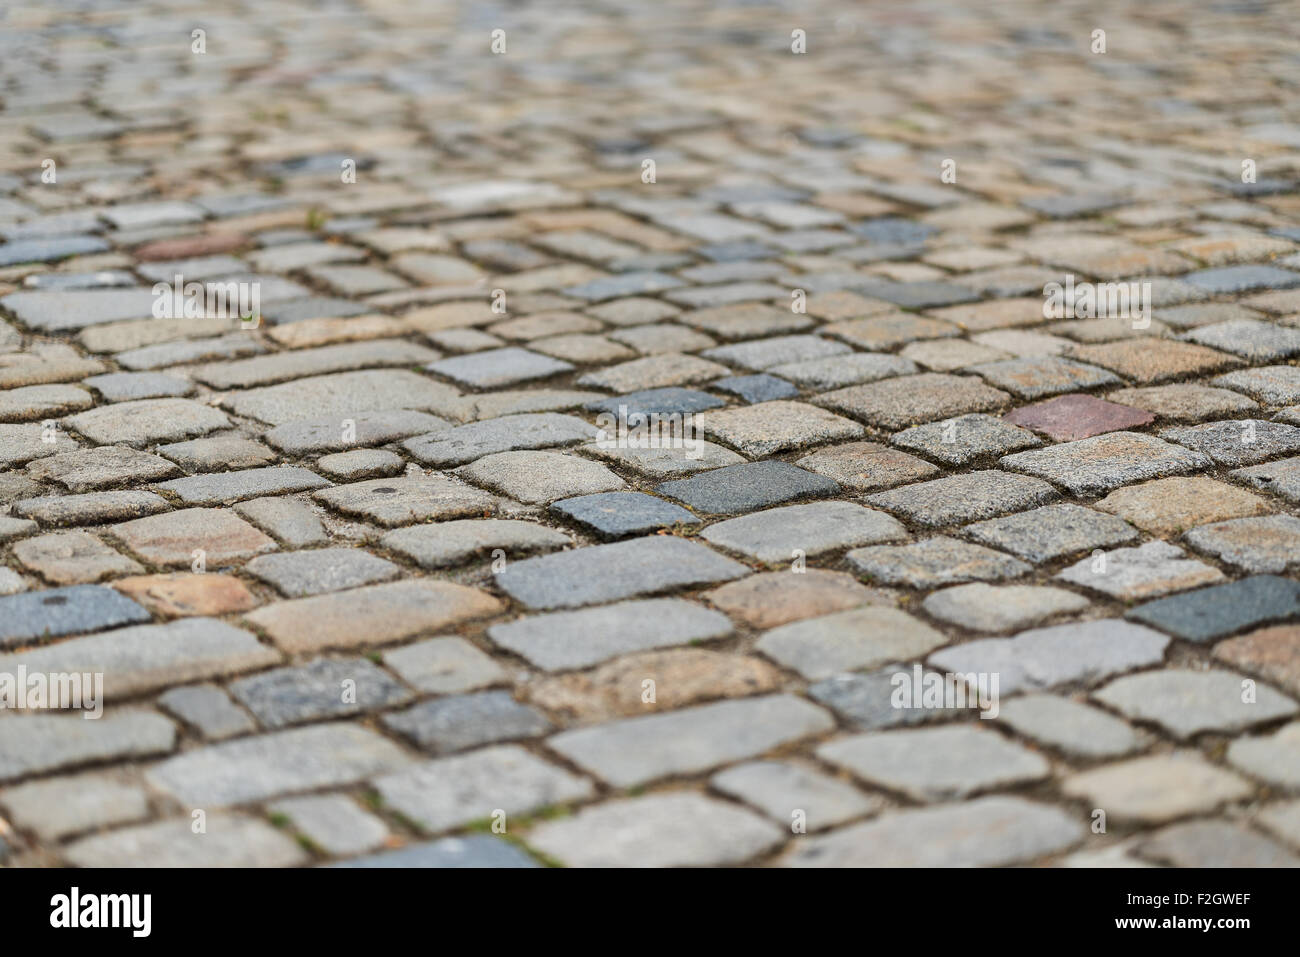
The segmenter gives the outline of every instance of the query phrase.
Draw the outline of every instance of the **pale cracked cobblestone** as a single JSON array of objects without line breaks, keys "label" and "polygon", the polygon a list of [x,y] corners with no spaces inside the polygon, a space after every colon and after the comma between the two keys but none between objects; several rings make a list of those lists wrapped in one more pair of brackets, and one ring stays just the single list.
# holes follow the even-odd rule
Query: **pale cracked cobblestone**
[{"label": "pale cracked cobblestone", "polygon": [[[0,718],[0,859],[16,866],[898,866],[1287,864],[1300,855],[1300,243],[1293,9],[1278,3],[931,4],[608,2],[561,15],[543,3],[80,0],[7,9],[0,56],[0,687],[11,673],[103,673],[103,717],[82,719],[91,702],[48,701]],[[897,683],[952,676],[998,678],[997,715],[893,702]],[[1150,283],[1126,316],[1103,286],[1070,317],[1049,309],[1050,283]],[[180,276],[233,306],[188,317],[163,293]],[[1094,806],[1121,829],[1100,848],[1088,839]],[[209,811],[205,837],[189,830],[194,809]],[[503,810],[507,833],[480,833]],[[1102,27],[1112,51],[1087,52]]]}]

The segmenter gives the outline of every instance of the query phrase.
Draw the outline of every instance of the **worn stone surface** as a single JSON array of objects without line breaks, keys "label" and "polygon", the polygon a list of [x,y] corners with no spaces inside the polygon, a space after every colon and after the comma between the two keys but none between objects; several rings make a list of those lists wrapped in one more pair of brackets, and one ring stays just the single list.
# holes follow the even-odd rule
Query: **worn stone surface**
[{"label": "worn stone surface", "polygon": [[806,568],[801,574],[792,574],[788,571],[778,571],[756,574],[705,593],[704,597],[715,607],[743,623],[759,629],[773,628],[789,622],[845,610],[869,603],[888,603],[887,596],[864,587],[846,573]]},{"label": "worn stone surface", "polygon": [[937,536],[909,545],[887,546],[873,546],[852,550],[845,556],[851,566],[870,580],[891,585],[904,585],[915,588],[927,588],[969,581],[992,581],[1017,577],[1028,572],[1032,566],[997,551],[944,536]]},{"label": "worn stone surface", "polygon": [[1258,687],[1255,701],[1244,700],[1241,676],[1224,670],[1196,671],[1171,669],[1119,678],[1093,694],[1096,699],[1133,719],[1155,723],[1177,738],[1188,738],[1205,731],[1234,732],[1294,714],[1300,709],[1294,701],[1265,686]]},{"label": "worn stone surface", "polygon": [[1238,776],[1208,763],[1196,752],[1176,752],[1172,754],[1138,758],[1101,767],[1073,775],[1065,780],[1063,787],[1068,795],[1084,799],[1119,820],[1159,822],[1190,814],[1211,811],[1223,803],[1236,801],[1249,797],[1252,791],[1250,784]]},{"label": "worn stone surface", "polygon": [[1212,641],[1261,624],[1300,618],[1300,583],[1279,576],[1260,575],[1153,601],[1137,606],[1128,613],[1128,618],[1148,624],[1181,638],[1198,643]]},{"label": "worn stone surface", "polygon": [[1178,477],[1156,480],[1115,490],[1095,503],[1095,508],[1120,516],[1140,529],[1154,534],[1172,537],[1192,527],[1216,521],[1254,515],[1268,510],[1269,506],[1263,498],[1207,477]]},{"label": "worn stone surface", "polygon": [[1181,474],[1209,467],[1208,456],[1172,445],[1149,435],[1120,431],[1045,448],[1016,453],[1000,459],[1002,467],[1044,478],[1074,494],[1095,494],[1109,491],[1121,485],[1172,474]]},{"label": "worn stone surface", "polygon": [[994,586],[977,582],[934,591],[921,605],[928,614],[951,624],[986,632],[1000,632],[1026,627],[1058,614],[1080,611],[1089,605],[1088,599],[1060,588],[1026,585],[1012,585]]},{"label": "worn stone surface", "polygon": [[943,635],[899,609],[876,605],[841,612],[784,625],[767,632],[755,646],[756,650],[811,680],[822,679],[842,672],[869,668],[891,661],[918,658],[946,642]]},{"label": "worn stone surface", "polygon": [[1180,548],[1165,542],[1150,542],[1141,546],[1099,551],[1058,573],[1057,579],[1128,601],[1144,599],[1222,581],[1224,576],[1218,569],[1195,560]]}]

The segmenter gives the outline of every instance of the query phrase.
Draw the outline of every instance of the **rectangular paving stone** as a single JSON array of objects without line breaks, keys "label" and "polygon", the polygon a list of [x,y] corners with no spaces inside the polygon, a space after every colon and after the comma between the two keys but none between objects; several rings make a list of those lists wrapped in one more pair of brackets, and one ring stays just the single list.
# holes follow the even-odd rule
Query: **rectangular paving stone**
[{"label": "rectangular paving stone", "polygon": [[1058,497],[1056,490],[1046,482],[995,470],[983,470],[914,484],[868,496],[866,501],[874,506],[900,515],[913,523],[934,527],[957,524],[1041,505]]},{"label": "rectangular paving stone", "polygon": [[853,570],[881,583],[919,588],[973,581],[993,581],[1017,577],[1031,571],[1031,565],[997,551],[944,536],[936,536],[913,544],[868,546],[848,552],[846,558]]},{"label": "rectangular paving stone", "polygon": [[508,689],[469,694],[445,696],[422,702],[404,710],[383,715],[380,720],[387,728],[410,739],[422,750],[438,753],[447,753],[499,742],[537,737],[552,730],[551,722],[536,709],[515,701]]},{"label": "rectangular paving stone", "polygon": [[804,403],[778,400],[753,405],[701,414],[698,420],[706,435],[733,447],[743,454],[753,457],[763,456],[808,445],[863,436],[866,431],[857,423]]},{"label": "rectangular paving stone", "polygon": [[141,566],[117,552],[90,533],[78,530],[51,533],[26,539],[13,545],[14,557],[22,567],[38,574],[47,581],[56,585],[89,583],[121,575],[143,572]]},{"label": "rectangular paving stone", "polygon": [[1183,639],[1197,643],[1207,643],[1246,629],[1269,623],[1291,620],[1300,616],[1300,582],[1272,575],[1259,575],[1145,603],[1129,611],[1126,617],[1160,629]]},{"label": "rectangular paving stone", "polygon": [[277,495],[326,487],[332,483],[307,469],[294,466],[273,467],[196,475],[158,483],[157,488],[178,497],[182,503],[189,505],[215,505],[268,495]]},{"label": "rectangular paving stone", "polygon": [[1195,671],[1179,667],[1119,677],[1093,694],[1094,698],[1132,720],[1155,723],[1176,738],[1188,739],[1202,732],[1232,733],[1294,715],[1300,710],[1296,702],[1266,686],[1258,686],[1252,700],[1244,700],[1241,675],[1218,669]]},{"label": "rectangular paving stone", "polygon": [[966,527],[965,533],[983,544],[1007,551],[1036,565],[1069,555],[1128,542],[1138,538],[1138,532],[1122,519],[1073,504],[1065,503],[1044,506],[1017,514],[975,523]]},{"label": "rectangular paving stone", "polygon": [[393,339],[359,342],[282,352],[224,363],[201,366],[190,372],[200,382],[221,390],[261,386],[303,377],[373,367],[410,367],[439,358],[437,351],[400,340]]},{"label": "rectangular paving stone", "polygon": [[850,502],[833,501],[771,509],[714,524],[705,529],[701,536],[713,544],[765,563],[790,562],[800,557],[813,557],[832,551],[858,546],[907,539],[907,531],[899,522],[882,513]]},{"label": "rectangular paving stone", "polygon": [[229,510],[218,508],[190,508],[151,516],[111,526],[107,530],[107,534],[145,561],[164,567],[190,566],[201,557],[205,566],[218,566],[242,560],[275,549],[276,543]]},{"label": "rectangular paving stone", "polygon": [[1129,430],[1149,424],[1155,420],[1155,415],[1126,406],[1081,394],[1061,396],[1033,405],[1012,410],[1003,417],[1002,421],[1028,427],[1042,433],[1057,442],[1073,441],[1113,431]]},{"label": "rectangular paving stone", "polygon": [[270,733],[211,745],[178,755],[150,768],[144,775],[150,785],[170,795],[186,806],[209,809],[256,802],[288,794],[349,785],[371,776],[390,772],[408,765],[410,761],[396,745],[372,731],[353,724],[335,723]]},{"label": "rectangular paving stone", "polygon": [[501,601],[474,587],[427,579],[413,579],[270,604],[245,615],[245,620],[270,636],[277,646],[291,654],[332,648],[343,649],[395,642],[421,633],[498,613],[503,607]]},{"label": "rectangular paving stone", "polygon": [[85,720],[82,714],[53,715],[45,714],[9,716],[0,721],[0,783],[15,780],[28,775],[63,770],[77,765],[109,760],[130,760],[170,752],[175,745],[176,729],[172,722],[155,712],[140,710],[109,711],[97,720]]},{"label": "rectangular paving stone", "polygon": [[384,444],[417,435],[432,434],[452,427],[446,420],[423,412],[401,409],[351,413],[337,418],[307,419],[277,426],[263,434],[262,439],[274,448],[288,455],[298,456],[328,451],[339,451]]},{"label": "rectangular paving stone", "polygon": [[464,837],[449,837],[434,841],[410,844],[401,849],[349,859],[326,865],[331,868],[516,868],[533,868],[541,866],[524,851],[512,844],[493,836],[472,834]]},{"label": "rectangular paving stone", "polygon": [[11,672],[21,664],[30,672],[103,673],[103,691],[105,698],[119,698],[175,684],[232,675],[278,663],[281,657],[272,649],[259,643],[254,635],[213,618],[191,617],[159,625],[141,625],[68,640],[0,657],[0,669]]},{"label": "rectangular paving stone", "polygon": [[111,588],[98,585],[76,585],[70,587],[27,592],[0,598],[0,647],[12,647],[30,643],[43,638],[97,631],[150,620],[149,612],[134,601]]},{"label": "rectangular paving stone", "polygon": [[80,867],[148,867],[203,868],[291,867],[308,861],[307,853],[288,836],[259,819],[233,814],[214,814],[207,819],[205,833],[194,834],[190,817],[117,830],[84,838],[70,845],[65,852],[69,861]]},{"label": "rectangular paving stone", "polygon": [[570,538],[561,532],[527,521],[504,519],[465,519],[414,525],[388,532],[379,543],[428,569],[447,567],[490,556],[497,549],[503,550],[509,558],[565,547],[571,543]]},{"label": "rectangular paving stone", "polygon": [[949,867],[953,866],[986,867],[1007,865],[1056,854],[1079,842],[1086,833],[1083,824],[1061,809],[1011,796],[991,796],[930,808],[904,810],[797,843],[794,852],[782,862],[789,867]]},{"label": "rectangular paving stone", "polygon": [[252,560],[245,568],[248,573],[266,582],[288,597],[300,597],[367,585],[397,577],[401,570],[394,564],[358,548],[328,548],[266,555]]},{"label": "rectangular paving stone", "polygon": [[1215,294],[1236,293],[1260,289],[1284,289],[1300,285],[1300,274],[1272,266],[1251,264],[1207,269],[1191,273],[1181,278],[1186,282]]},{"label": "rectangular paving stone", "polygon": [[1041,449],[1032,449],[1003,457],[999,462],[1003,467],[1044,478],[1076,495],[1106,492],[1123,485],[1158,477],[1182,474],[1211,467],[1211,460],[1202,453],[1190,451],[1145,434],[1128,432],[1113,432]]},{"label": "rectangular paving stone", "polygon": [[619,538],[684,524],[689,525],[699,521],[693,514],[685,509],[644,493],[619,491],[584,495],[555,502],[550,507],[551,513],[563,516],[608,539]]},{"label": "rectangular paving stone", "polygon": [[302,665],[271,670],[232,682],[229,692],[267,728],[276,729],[294,724],[346,716],[402,704],[410,700],[412,693],[381,668],[364,658],[318,659]]},{"label": "rectangular paving stone", "polygon": [[36,781],[4,789],[0,798],[16,826],[33,831],[43,840],[52,841],[101,827],[135,822],[148,817],[148,798],[142,787],[130,784],[107,775],[85,774]]},{"label": "rectangular paving stone", "polygon": [[645,867],[694,867],[738,864],[778,846],[783,839],[782,830],[747,810],[688,791],[611,801],[579,811],[573,818],[545,821],[528,833],[528,843],[568,867],[621,867],[632,863]]},{"label": "rectangular paving stone", "polygon": [[839,484],[832,479],[781,461],[768,461],[739,464],[701,473],[688,478],[661,483],[653,488],[657,493],[679,500],[696,512],[723,514],[746,512],[803,498],[820,498],[835,494],[840,490]]},{"label": "rectangular paving stone", "polygon": [[732,625],[724,615],[681,599],[650,599],[617,603],[603,607],[528,617],[488,627],[488,636],[494,643],[523,657],[537,667],[550,671],[584,668],[617,656],[650,649],[723,638],[732,634]]},{"label": "rectangular paving stone", "polygon": [[118,320],[147,318],[152,315],[155,298],[151,290],[143,288],[128,289],[15,292],[0,298],[0,306],[14,313],[24,325],[42,332],[60,332]]},{"label": "rectangular paving stone", "polygon": [[421,641],[383,653],[383,663],[399,675],[406,683],[422,691],[444,694],[470,691],[500,683],[507,678],[506,672],[489,656],[464,639],[456,637],[441,637]]},{"label": "rectangular paving stone", "polygon": [[219,410],[192,400],[169,398],[119,403],[79,413],[65,420],[67,426],[93,442],[104,445],[119,444],[136,447],[162,442],[173,442],[196,437],[230,426],[230,419]]},{"label": "rectangular paving stone", "polygon": [[435,833],[465,825],[472,821],[488,819],[499,810],[506,812],[507,821],[537,809],[587,799],[595,793],[590,781],[529,753],[517,745],[498,745],[464,754],[413,764],[405,769],[377,777],[371,782],[387,807],[404,816],[426,832]]},{"label": "rectangular paving stone", "polygon": [[898,609],[879,605],[866,606],[786,624],[766,632],[755,646],[755,650],[810,680],[820,680],[851,671],[871,668],[892,661],[917,658],[944,644],[947,640],[940,633]]},{"label": "rectangular paving stone", "polygon": [[975,378],[934,373],[924,373],[913,376],[905,376],[828,392],[818,398],[819,403],[884,429],[901,430],[913,425],[968,413],[994,411],[1006,405],[1010,397],[1004,392],[985,385]]},{"label": "rectangular paving stone", "polygon": [[1241,419],[1168,429],[1160,433],[1162,439],[1174,442],[1207,455],[1222,466],[1237,467],[1255,464],[1266,459],[1300,451],[1300,428],[1280,423],[1256,419]]},{"label": "rectangular paving stone", "polygon": [[1063,782],[1066,795],[1088,800],[1093,806],[1104,808],[1108,816],[1118,820],[1148,823],[1165,821],[1186,815],[1211,812],[1226,802],[1234,802],[1248,797],[1252,789],[1244,779],[1210,764],[1194,751],[1177,751],[1170,754],[1141,757],[1092,769],[1072,775]]},{"label": "rectangular paving stone", "polygon": [[522,348],[508,347],[443,359],[429,364],[424,368],[460,385],[480,389],[497,388],[549,377],[575,369],[571,363],[559,360]]},{"label": "rectangular paving stone", "polygon": [[352,799],[339,795],[323,795],[289,799],[278,802],[269,808],[272,815],[282,816],[290,821],[295,829],[307,837],[313,845],[330,855],[350,855],[372,850],[382,845],[389,837],[388,827],[382,820],[363,810]]},{"label": "rectangular paving stone", "polygon": [[614,786],[629,789],[667,776],[698,774],[722,764],[759,755],[780,745],[830,730],[834,724],[825,711],[793,695],[767,695],[761,697],[720,702],[657,715],[624,719],[588,728],[566,731],[547,740],[548,747]]},{"label": "rectangular paving stone", "polygon": [[1055,576],[1059,580],[1081,586],[1126,601],[1141,600],[1159,595],[1223,581],[1224,575],[1219,569],[1193,559],[1182,548],[1163,541],[1153,541],[1136,547],[1115,549],[1094,554],[1066,568]]},{"label": "rectangular paving stone", "polygon": [[158,704],[170,713],[197,730],[205,738],[216,740],[235,736],[255,730],[256,726],[249,714],[233,703],[224,690],[214,685],[202,684],[184,686],[171,689],[158,698]]},{"label": "rectangular paving stone", "polygon": [[996,456],[1041,445],[1041,440],[1025,429],[1007,423],[1014,421],[1010,416],[1000,419],[983,413],[973,413],[900,431],[891,436],[891,443],[907,450],[925,455],[949,465],[966,465],[986,457]]},{"label": "rectangular paving stone", "polygon": [[459,392],[452,387],[404,369],[389,369],[339,373],[302,379],[233,393],[222,400],[223,407],[236,415],[253,418],[273,426],[305,420],[317,421],[323,418],[337,418],[340,422],[359,413],[406,409],[445,415],[454,414],[460,407]]},{"label": "rectangular paving stone", "polygon": [[797,763],[784,761],[756,761],[729,768],[714,775],[709,782],[713,788],[757,808],[773,820],[783,825],[791,822],[796,811],[804,812],[809,830],[818,831],[880,810],[884,802],[875,795],[866,795],[846,782]]},{"label": "rectangular paving stone", "polygon": [[465,464],[486,455],[513,450],[536,449],[566,446],[597,438],[597,428],[574,416],[548,412],[529,414],[505,415],[409,439],[402,445],[418,462],[442,468]]},{"label": "rectangular paving stone", "polygon": [[435,472],[427,475],[415,475],[387,478],[336,486],[313,493],[315,500],[345,515],[367,520],[387,528],[427,521],[487,515],[495,511],[499,500],[495,496],[469,485],[455,477]]},{"label": "rectangular paving stone", "polygon": [[747,568],[701,545],[670,536],[654,537],[584,548],[512,563],[497,575],[496,583],[507,594],[531,608],[543,609],[572,608],[686,587],[732,580],[749,573]]},{"label": "rectangular paving stone", "polygon": [[1000,705],[998,719],[1020,734],[1043,745],[1087,759],[1122,756],[1138,749],[1143,741],[1127,723],[1101,710],[1066,697],[1049,694],[1019,695]]}]

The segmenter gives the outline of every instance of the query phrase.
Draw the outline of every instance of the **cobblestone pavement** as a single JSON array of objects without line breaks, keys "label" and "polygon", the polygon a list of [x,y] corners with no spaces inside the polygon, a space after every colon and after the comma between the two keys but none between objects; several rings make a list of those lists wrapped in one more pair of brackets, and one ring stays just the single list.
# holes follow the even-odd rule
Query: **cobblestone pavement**
[{"label": "cobblestone pavement", "polygon": [[[1295,5],[1259,3],[610,3],[576,6],[374,2],[46,2],[7,4],[0,36],[0,549],[0,692],[31,707],[0,714],[0,855],[11,865],[1126,865],[1275,865],[1300,863],[1300,126]],[[102,674],[101,718],[43,708],[35,694]],[[658,448],[638,448],[637,413],[683,425]]]}]

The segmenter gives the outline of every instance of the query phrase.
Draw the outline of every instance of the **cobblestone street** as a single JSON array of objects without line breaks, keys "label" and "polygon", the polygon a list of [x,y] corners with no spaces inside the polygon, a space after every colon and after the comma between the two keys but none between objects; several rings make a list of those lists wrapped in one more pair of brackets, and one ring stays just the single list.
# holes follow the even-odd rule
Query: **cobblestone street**
[{"label": "cobblestone street", "polygon": [[39,866],[1247,866],[1300,865],[1300,17],[1295,3],[1253,2],[607,2],[573,5],[377,0],[15,0],[0,17],[0,865]]}]

